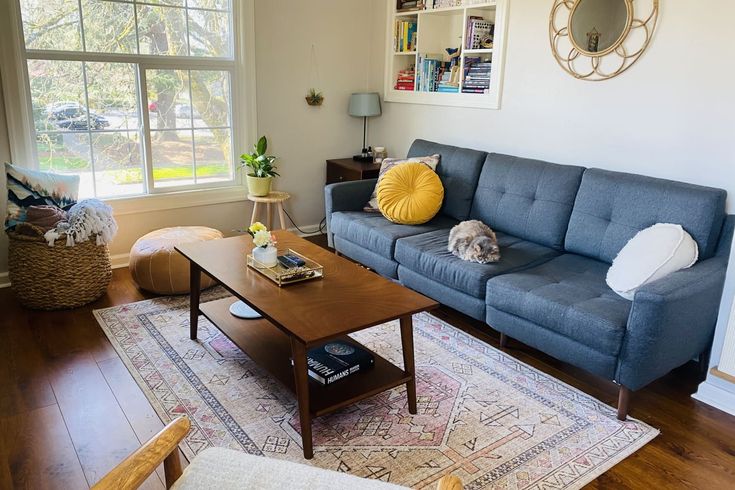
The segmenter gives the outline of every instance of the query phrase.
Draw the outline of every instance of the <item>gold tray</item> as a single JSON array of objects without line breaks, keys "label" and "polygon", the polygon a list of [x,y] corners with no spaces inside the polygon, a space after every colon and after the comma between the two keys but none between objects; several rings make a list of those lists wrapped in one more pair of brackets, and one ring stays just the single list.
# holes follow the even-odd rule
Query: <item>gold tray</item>
[{"label": "gold tray", "polygon": [[283,255],[292,254],[304,260],[305,265],[301,267],[291,268],[287,268],[279,263],[275,266],[269,267],[261,263],[255,259],[252,254],[247,254],[247,265],[260,273],[275,283],[280,287],[286,285],[309,280],[322,278],[324,274],[323,270],[323,266],[291,249],[284,251],[279,251],[277,255]]}]

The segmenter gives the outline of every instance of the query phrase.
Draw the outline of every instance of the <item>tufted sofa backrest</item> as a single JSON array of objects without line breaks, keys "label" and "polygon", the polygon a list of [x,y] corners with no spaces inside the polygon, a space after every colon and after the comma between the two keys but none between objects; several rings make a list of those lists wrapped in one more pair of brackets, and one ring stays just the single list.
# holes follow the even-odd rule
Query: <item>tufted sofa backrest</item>
[{"label": "tufted sofa backrest", "polygon": [[725,215],[726,190],[632,174],[595,169],[588,169],[584,173],[571,216],[565,242],[565,250],[587,256],[610,263],[627,242],[639,231],[657,223],[672,223],[681,225],[698,243],[700,260],[713,256],[717,246]]},{"label": "tufted sofa backrest", "polygon": [[478,178],[487,154],[486,152],[437,143],[425,140],[417,139],[413,143],[408,152],[408,158],[438,154],[442,157],[436,170],[443,184],[445,197],[441,212],[446,215],[460,221],[468,219],[473,196],[477,185]]},{"label": "tufted sofa backrest", "polygon": [[483,221],[494,229],[528,240],[558,249],[562,249],[569,219],[584,169],[583,167],[563,165],[500,154],[492,153],[486,157],[472,204],[471,217]]}]

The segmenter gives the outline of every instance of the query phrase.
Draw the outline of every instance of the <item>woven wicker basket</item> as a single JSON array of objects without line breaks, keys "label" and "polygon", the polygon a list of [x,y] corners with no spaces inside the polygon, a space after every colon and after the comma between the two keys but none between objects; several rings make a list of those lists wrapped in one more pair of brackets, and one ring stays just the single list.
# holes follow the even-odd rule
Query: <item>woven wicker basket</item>
[{"label": "woven wicker basket", "polygon": [[94,238],[71,247],[66,247],[66,237],[62,236],[54,246],[49,246],[41,235],[29,236],[27,227],[22,234],[17,232],[9,232],[9,276],[12,289],[21,303],[28,308],[46,310],[68,309],[82,306],[99,298],[106,290],[112,276],[109,252],[106,245],[97,245]]}]

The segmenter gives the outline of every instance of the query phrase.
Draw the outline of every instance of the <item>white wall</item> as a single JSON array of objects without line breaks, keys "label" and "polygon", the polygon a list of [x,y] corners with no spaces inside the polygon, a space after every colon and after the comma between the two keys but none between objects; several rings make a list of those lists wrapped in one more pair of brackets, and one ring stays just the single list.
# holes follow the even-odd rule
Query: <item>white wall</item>
[{"label": "white wall", "polygon": [[[368,37],[370,24],[349,20],[370,17],[370,4],[360,0],[311,0],[307,1],[271,0],[255,0],[256,20],[256,54],[258,133],[267,135],[270,141],[270,151],[279,157],[279,170],[283,177],[275,181],[276,188],[290,192],[294,197],[285,207],[299,226],[314,230],[324,215],[323,193],[326,158],[349,156],[359,150],[361,143],[361,121],[347,116],[347,103],[350,92],[364,90],[368,83]],[[126,254],[136,239],[149,231],[168,226],[201,225],[214,227],[228,233],[249,223],[251,204],[244,202],[184,208],[117,217],[120,231],[110,248],[112,256]],[[315,43],[321,84],[326,100],[321,108],[308,107],[304,98],[313,81],[309,79],[311,43]],[[0,161],[10,161],[4,110],[0,105]],[[7,279],[3,276],[7,268],[7,241],[4,233],[0,233],[0,285]],[[0,185],[0,211],[3,218],[6,192],[3,181]],[[248,151],[253,142],[243,142],[237,153]]]},{"label": "white wall", "polygon": [[[658,28],[650,48],[629,71],[614,79],[598,83],[579,81],[566,74],[555,62],[550,51],[548,36],[548,17],[552,2],[548,0],[511,0],[504,89],[500,111],[412,105],[392,103],[385,104],[383,117],[376,121],[372,145],[386,145],[390,155],[404,155],[414,138],[423,138],[456,145],[574,164],[631,172],[724,188],[729,192],[728,211],[734,213],[735,179],[735,65],[733,56],[725,54],[717,47],[727,45],[735,12],[735,3],[730,0],[711,0],[707,2],[662,2]],[[374,89],[381,90],[385,43],[386,9],[383,1],[375,1],[372,37],[373,65],[371,83]],[[735,414],[735,385],[710,376],[696,397]],[[722,348],[735,286],[735,273],[730,268],[719,318],[711,365],[717,365]],[[735,264],[735,250],[730,258]]]},{"label": "white wall", "polygon": [[[365,90],[368,83],[368,45],[370,24],[362,20],[368,18],[373,0],[257,0],[256,5],[256,36],[258,133],[267,135],[272,145],[269,149],[280,158],[277,164],[282,177],[275,182],[278,189],[288,191],[293,197],[287,208],[299,226],[317,224],[324,216],[325,159],[346,157],[358,152],[362,144],[362,120],[347,115],[348,98],[352,92]],[[309,107],[303,99],[311,85],[317,83],[311,61],[312,43],[314,47],[321,85],[315,88],[324,91],[325,101],[321,107]]]}]

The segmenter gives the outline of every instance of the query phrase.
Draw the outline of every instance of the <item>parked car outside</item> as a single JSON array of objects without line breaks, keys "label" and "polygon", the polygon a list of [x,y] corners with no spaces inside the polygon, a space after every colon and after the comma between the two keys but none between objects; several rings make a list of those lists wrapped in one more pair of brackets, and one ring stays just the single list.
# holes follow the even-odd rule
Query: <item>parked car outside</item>
[{"label": "parked car outside", "polygon": [[87,119],[87,108],[76,102],[58,102],[60,103],[49,104],[46,109],[48,119],[52,121],[60,129],[64,129],[73,131],[86,130],[91,126],[91,129],[96,130],[104,129],[110,125],[109,121],[105,117],[89,111],[89,125]]}]

